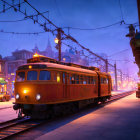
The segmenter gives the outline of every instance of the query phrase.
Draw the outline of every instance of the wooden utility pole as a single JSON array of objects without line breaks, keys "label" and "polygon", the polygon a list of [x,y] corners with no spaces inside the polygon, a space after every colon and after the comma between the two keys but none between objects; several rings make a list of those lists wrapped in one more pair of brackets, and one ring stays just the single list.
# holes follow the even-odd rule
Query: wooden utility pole
[{"label": "wooden utility pole", "polygon": [[58,35],[57,33],[58,43],[58,51],[59,49],[58,56],[58,60],[61,61],[61,28],[59,28],[57,29]]}]

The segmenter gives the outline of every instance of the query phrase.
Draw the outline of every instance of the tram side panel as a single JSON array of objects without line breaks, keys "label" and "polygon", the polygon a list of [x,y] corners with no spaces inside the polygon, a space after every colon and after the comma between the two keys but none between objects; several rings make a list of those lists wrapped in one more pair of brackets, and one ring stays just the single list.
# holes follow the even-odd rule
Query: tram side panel
[{"label": "tram side panel", "polygon": [[75,81],[70,80],[73,78],[74,80],[74,77],[70,77],[69,75],[69,83],[67,85],[67,99],[72,100],[80,100],[93,98],[97,98],[98,96],[98,80],[97,75],[87,76],[83,75],[79,75],[79,79],[78,83],[75,79]]}]

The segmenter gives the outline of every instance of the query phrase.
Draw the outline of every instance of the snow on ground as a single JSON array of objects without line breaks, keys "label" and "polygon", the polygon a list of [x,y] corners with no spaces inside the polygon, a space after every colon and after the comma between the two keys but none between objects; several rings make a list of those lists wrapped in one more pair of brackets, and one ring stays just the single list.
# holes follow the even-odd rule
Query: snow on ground
[{"label": "snow on ground", "polygon": [[12,107],[13,106],[13,102],[16,100],[13,98],[12,97],[10,101],[0,102],[0,109],[3,108],[8,107]]}]

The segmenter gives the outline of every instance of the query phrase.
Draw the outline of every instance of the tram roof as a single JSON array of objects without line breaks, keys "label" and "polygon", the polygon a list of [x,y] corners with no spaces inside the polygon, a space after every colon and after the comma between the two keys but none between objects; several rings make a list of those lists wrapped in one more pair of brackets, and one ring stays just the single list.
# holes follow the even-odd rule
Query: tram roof
[{"label": "tram roof", "polygon": [[96,71],[92,70],[90,70],[78,67],[64,65],[60,64],[47,62],[42,62],[44,63],[30,63],[20,66],[19,68],[26,66],[28,66],[33,65],[31,66],[36,65],[44,65],[49,68],[53,68],[58,69],[69,71],[81,72],[85,73],[96,74]]}]

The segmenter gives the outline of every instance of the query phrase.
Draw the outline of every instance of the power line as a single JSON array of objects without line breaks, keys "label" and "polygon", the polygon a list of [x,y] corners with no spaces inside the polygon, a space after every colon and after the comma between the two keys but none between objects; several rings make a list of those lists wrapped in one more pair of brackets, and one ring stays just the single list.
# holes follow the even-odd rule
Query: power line
[{"label": "power line", "polygon": [[121,51],[120,51],[113,54],[107,57],[115,56],[114,55],[122,53],[127,51],[131,49],[126,49]]},{"label": "power line", "polygon": [[[38,16],[38,14],[34,15],[26,16],[25,18],[17,20],[5,21],[0,21],[1,22],[18,22],[26,20],[30,17],[31,18],[36,17],[34,16]],[[44,11],[46,12],[42,12],[41,14],[48,13],[50,11]]]},{"label": "power line", "polygon": [[119,0],[119,4],[121,13],[121,17],[123,21],[124,19],[122,9],[120,0]]},{"label": "power line", "polygon": [[77,30],[95,30],[107,28],[115,25],[124,23],[124,20],[122,20],[120,21],[115,23],[105,26],[94,28],[84,28],[70,27],[63,27],[63,30],[65,28]]},{"label": "power line", "polygon": [[[4,6],[2,11],[0,11],[0,15],[1,13],[5,13],[5,11],[6,11],[16,6],[17,6],[21,5],[25,3],[25,1],[22,2],[18,4],[12,5],[14,6],[10,5],[12,6],[8,5],[11,7],[6,8]],[[17,9],[14,8],[15,12]],[[7,3],[5,1],[2,2]]]},{"label": "power line", "polygon": [[9,32],[1,30],[0,29],[0,33],[11,34],[16,34],[29,35],[37,35],[42,34],[47,32]]},{"label": "power line", "polygon": [[[18,11],[24,15],[26,16],[24,17],[27,17],[32,20],[35,22],[33,23],[37,23],[41,26],[45,28],[43,29],[47,32],[52,32],[52,33],[54,32],[46,27],[46,23],[43,24],[38,22],[38,20],[36,20],[32,17],[31,16],[27,16],[26,10],[25,12],[24,12],[19,9],[16,9]],[[4,0],[0,0],[5,3],[9,6],[15,9],[15,8],[15,6],[10,4]],[[41,14],[39,11],[38,15],[42,15],[44,14]]]},{"label": "power line", "polygon": [[24,19],[15,20],[7,21],[0,21],[1,22],[18,22],[28,20],[24,18]]}]

